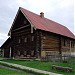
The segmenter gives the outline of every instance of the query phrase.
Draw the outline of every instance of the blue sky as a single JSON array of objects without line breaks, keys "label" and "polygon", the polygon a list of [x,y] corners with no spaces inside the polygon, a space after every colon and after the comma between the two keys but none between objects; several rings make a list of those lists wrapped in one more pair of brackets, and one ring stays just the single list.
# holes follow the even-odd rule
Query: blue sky
[{"label": "blue sky", "polygon": [[10,28],[17,12],[19,7],[22,7],[31,11],[38,14],[41,12],[44,12],[46,18],[48,18],[61,24],[65,26],[71,31],[74,33],[74,0],[0,0],[0,47],[8,37],[7,35]]}]

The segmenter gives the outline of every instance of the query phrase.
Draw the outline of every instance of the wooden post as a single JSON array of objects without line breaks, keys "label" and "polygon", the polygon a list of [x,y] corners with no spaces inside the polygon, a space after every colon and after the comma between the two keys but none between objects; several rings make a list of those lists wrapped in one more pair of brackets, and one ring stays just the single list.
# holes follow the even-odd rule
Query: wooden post
[{"label": "wooden post", "polygon": [[62,56],[61,45],[61,36],[59,36],[59,52],[60,62],[62,60]]},{"label": "wooden post", "polygon": [[10,32],[10,39],[11,37],[11,30]]},{"label": "wooden post", "polygon": [[59,37],[59,54],[61,55],[62,54],[61,47],[61,37]]},{"label": "wooden post", "polygon": [[4,49],[2,49],[2,57],[4,57]]},{"label": "wooden post", "polygon": [[33,26],[31,24],[31,33],[33,33]]},{"label": "wooden post", "polygon": [[11,59],[11,46],[10,48],[10,52],[9,56]]}]

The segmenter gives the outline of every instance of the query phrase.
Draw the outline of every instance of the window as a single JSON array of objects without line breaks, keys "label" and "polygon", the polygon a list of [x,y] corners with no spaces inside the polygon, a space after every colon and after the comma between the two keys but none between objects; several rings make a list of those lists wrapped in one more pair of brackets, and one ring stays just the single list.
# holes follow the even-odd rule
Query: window
[{"label": "window", "polygon": [[44,39],[46,39],[45,35],[43,38]]},{"label": "window", "polygon": [[66,40],[64,38],[64,46],[66,46]]},{"label": "window", "polygon": [[21,42],[20,38],[18,42],[20,43]]},{"label": "window", "polygon": [[71,42],[71,47],[74,48],[74,44],[75,43]]},{"label": "window", "polygon": [[34,51],[35,50],[31,51],[31,55],[33,56],[34,55]]},{"label": "window", "polygon": [[26,39],[25,37],[24,42],[27,42],[27,38]]},{"label": "window", "polygon": [[17,51],[17,54],[20,55],[20,51]]},{"label": "window", "polygon": [[63,43],[64,41],[63,45],[65,46],[68,46],[68,40],[66,39],[64,39]]},{"label": "window", "polygon": [[24,51],[24,55],[26,55],[26,51]]},{"label": "window", "polygon": [[34,41],[34,36],[32,36],[31,41]]},{"label": "window", "polygon": [[24,24],[28,23],[26,22],[28,21],[24,20]]}]

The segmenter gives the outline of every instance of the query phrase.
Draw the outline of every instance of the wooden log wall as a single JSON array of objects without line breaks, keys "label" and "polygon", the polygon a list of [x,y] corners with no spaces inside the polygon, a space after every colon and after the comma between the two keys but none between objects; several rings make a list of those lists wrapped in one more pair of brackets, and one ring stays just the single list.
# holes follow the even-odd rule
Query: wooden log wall
[{"label": "wooden log wall", "polygon": [[[62,50],[62,55],[71,55],[72,52],[75,52],[75,49],[74,49],[74,40],[69,38],[62,37],[62,39],[61,39],[61,50]],[[65,42],[65,45],[64,45],[64,42]],[[70,48],[70,45],[71,45],[71,48]],[[66,40],[64,41],[64,40]],[[71,42],[71,43],[70,42]]]},{"label": "wooden log wall", "polygon": [[[62,54],[62,55],[64,54],[67,55],[67,54],[70,55],[72,52],[75,52],[74,46],[72,46],[72,42],[74,43],[74,40],[66,37],[63,37],[64,36],[57,35],[52,33],[46,33],[46,32],[43,32],[41,33],[41,51],[42,53],[41,53],[43,56],[46,56],[46,55]],[[71,41],[71,49],[70,49],[70,41]],[[66,44],[64,45],[64,44]],[[71,51],[70,51],[71,50]]]},{"label": "wooden log wall", "polygon": [[55,35],[51,33],[41,33],[41,47],[42,53],[45,57],[46,54],[49,55],[59,54],[59,36]]},{"label": "wooden log wall", "polygon": [[[21,29],[17,31],[14,31],[12,32],[12,38],[13,38],[13,51],[14,51],[14,56],[17,56],[18,57],[18,56],[27,57],[27,56],[30,56],[30,57],[36,57],[36,54],[37,52],[36,52],[36,39],[37,39],[36,32],[34,31],[34,33],[31,33],[31,27],[30,26],[25,28],[21,30]],[[26,38],[26,42],[25,42],[25,38]],[[20,40],[20,42],[19,41]],[[33,38],[32,38],[33,37]],[[33,40],[32,40],[33,39]]]},{"label": "wooden log wall", "polygon": [[42,42],[41,41],[43,49],[44,50],[50,51],[48,50],[53,51],[58,51],[59,46],[59,42],[58,37],[53,35],[48,35],[46,34],[41,36],[41,40]]}]

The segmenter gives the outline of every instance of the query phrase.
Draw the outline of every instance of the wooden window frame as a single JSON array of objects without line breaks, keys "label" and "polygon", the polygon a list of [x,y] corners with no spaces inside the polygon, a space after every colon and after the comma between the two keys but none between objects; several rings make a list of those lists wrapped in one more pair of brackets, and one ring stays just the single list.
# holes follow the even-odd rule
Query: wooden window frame
[{"label": "wooden window frame", "polygon": [[18,43],[21,43],[21,39],[20,40],[19,38]]},{"label": "wooden window frame", "polygon": [[18,56],[22,55],[21,54],[21,52],[19,51],[17,51]]},{"label": "wooden window frame", "polygon": [[31,53],[32,56],[34,56],[34,50],[32,50]]},{"label": "wooden window frame", "polygon": [[71,42],[71,48],[74,48],[74,44],[75,43]]},{"label": "wooden window frame", "polygon": [[65,47],[68,46],[68,40],[66,39],[64,39],[63,47],[64,45]]},{"label": "wooden window frame", "polygon": [[34,41],[34,36],[32,36],[31,39],[31,41]]},{"label": "wooden window frame", "polygon": [[27,22],[28,21],[24,20],[24,24],[27,24]]},{"label": "wooden window frame", "polygon": [[25,37],[24,40],[25,44],[27,41],[27,37]]},{"label": "wooden window frame", "polygon": [[62,45],[66,46],[66,40],[64,38],[64,44]]}]

